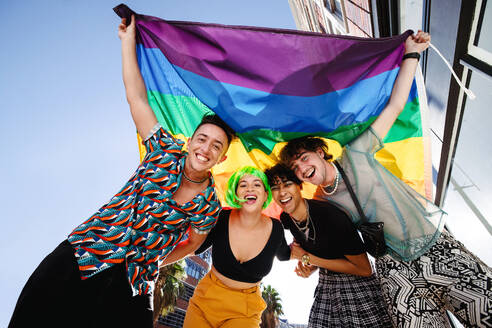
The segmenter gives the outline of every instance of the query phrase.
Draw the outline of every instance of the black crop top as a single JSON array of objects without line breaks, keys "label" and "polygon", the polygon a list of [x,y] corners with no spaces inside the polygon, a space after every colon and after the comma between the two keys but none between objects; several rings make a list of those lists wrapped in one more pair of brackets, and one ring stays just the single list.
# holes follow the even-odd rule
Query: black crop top
[{"label": "black crop top", "polygon": [[212,259],[213,265],[218,272],[227,277],[234,280],[243,282],[254,283],[258,282],[269,273],[272,267],[274,255],[280,260],[285,261],[290,259],[290,249],[286,242],[282,226],[279,220],[271,219],[273,224],[271,234],[263,250],[255,257],[248,261],[241,263],[235,258],[230,246],[229,239],[229,217],[232,210],[222,210],[215,226],[208,235],[205,241],[195,253],[198,254],[203,252],[211,246],[213,247],[212,252]]},{"label": "black crop top", "polygon": [[304,250],[318,257],[326,259],[335,259],[344,258],[344,255],[357,255],[365,252],[365,247],[361,239],[355,226],[345,212],[332,203],[327,201],[307,200],[309,207],[309,213],[310,217],[309,224],[309,234],[308,238],[301,232],[288,214],[283,211],[280,217],[282,223],[285,229],[289,229],[296,240]]}]

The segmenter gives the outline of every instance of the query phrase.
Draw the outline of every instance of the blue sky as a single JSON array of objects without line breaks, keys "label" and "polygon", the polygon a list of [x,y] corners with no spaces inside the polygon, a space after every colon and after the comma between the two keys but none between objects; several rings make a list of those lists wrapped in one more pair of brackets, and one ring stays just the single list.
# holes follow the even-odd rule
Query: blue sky
[{"label": "blue sky", "polygon": [[[6,326],[22,287],[39,262],[61,242],[73,228],[90,216],[124,184],[138,165],[136,134],[125,97],[121,74],[120,42],[117,36],[118,18],[111,9],[120,2],[96,0],[84,1],[46,0],[42,1],[0,1],[0,33],[2,44],[0,55],[0,91],[1,129],[0,146],[2,150],[0,165],[1,178],[0,199],[2,210],[2,237],[0,241],[0,257],[3,261],[0,272],[0,327]],[[287,0],[221,1],[190,0],[126,1],[134,11],[173,20],[187,20],[227,24],[290,28],[295,26]],[[307,319],[314,283],[302,281],[298,290],[307,289],[308,298],[300,317]],[[299,281],[292,272],[294,265],[291,261],[288,276]],[[300,299],[292,293],[290,298],[295,304]],[[273,268],[281,274],[283,266]],[[281,293],[285,303],[288,297]]]}]

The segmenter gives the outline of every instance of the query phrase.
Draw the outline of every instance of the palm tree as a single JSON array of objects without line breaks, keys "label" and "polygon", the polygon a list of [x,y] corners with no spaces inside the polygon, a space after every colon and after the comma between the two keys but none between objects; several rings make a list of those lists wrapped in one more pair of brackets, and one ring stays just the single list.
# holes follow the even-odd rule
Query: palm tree
[{"label": "palm tree", "polygon": [[186,276],[184,264],[183,260],[176,262],[160,268],[158,279],[155,285],[154,298],[153,302],[154,304],[154,323],[161,316],[165,316],[170,313],[173,312],[179,295],[184,292],[184,285],[182,281]]},{"label": "palm tree", "polygon": [[267,307],[262,314],[262,321],[260,327],[263,328],[273,328],[277,327],[278,323],[278,317],[283,314],[282,306],[281,303],[281,299],[277,291],[269,285],[265,286],[262,285],[262,296],[266,303]]}]

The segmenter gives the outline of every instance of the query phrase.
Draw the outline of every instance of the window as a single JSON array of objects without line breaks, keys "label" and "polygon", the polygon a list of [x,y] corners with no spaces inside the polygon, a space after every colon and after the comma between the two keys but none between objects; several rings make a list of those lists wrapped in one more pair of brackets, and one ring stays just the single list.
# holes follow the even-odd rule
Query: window
[{"label": "window", "polygon": [[341,0],[328,0],[325,2],[325,6],[328,10],[328,11],[332,13],[340,19],[343,20],[343,14]]},{"label": "window", "polygon": [[456,238],[465,244],[467,248],[488,264],[492,264],[492,254],[490,250],[492,230],[490,218],[492,217],[492,204],[489,199],[492,194],[492,174],[490,174],[489,162],[492,151],[492,145],[488,137],[492,123],[492,116],[489,105],[492,101],[492,78],[476,72],[472,72],[470,83],[470,89],[474,91],[477,97],[474,101],[467,101],[463,113],[462,123],[449,185],[443,209],[448,213],[447,225]]},{"label": "window", "polygon": [[199,256],[201,258],[210,265],[211,263],[211,257],[212,249],[211,247],[207,249],[207,250],[197,256]]},{"label": "window", "polygon": [[194,291],[194,287],[191,286],[186,283],[184,285],[184,292],[181,296],[181,298],[188,302],[189,300],[193,295]]},{"label": "window", "polygon": [[185,316],[185,312],[175,307],[175,311],[171,313],[164,317],[160,317],[158,321],[159,321],[160,324],[173,328],[181,328],[183,325]]},{"label": "window", "polygon": [[490,31],[492,31],[492,7],[491,3],[484,0],[479,0],[476,5],[475,12],[475,17],[479,18],[473,20],[471,35],[468,50],[469,54],[479,60],[492,64],[492,39],[490,36]]},{"label": "window", "polygon": [[195,262],[188,258],[185,259],[186,263],[186,271],[187,275],[199,280],[207,273],[206,269],[202,267]]}]

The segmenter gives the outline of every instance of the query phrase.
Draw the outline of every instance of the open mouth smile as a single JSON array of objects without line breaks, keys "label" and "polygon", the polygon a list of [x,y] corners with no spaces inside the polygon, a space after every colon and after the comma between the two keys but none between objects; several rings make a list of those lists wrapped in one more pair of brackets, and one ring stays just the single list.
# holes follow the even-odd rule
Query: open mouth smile
[{"label": "open mouth smile", "polygon": [[281,199],[278,201],[282,204],[285,204],[292,200],[292,197],[287,197],[289,198]]},{"label": "open mouth smile", "polygon": [[209,161],[210,160],[206,157],[200,154],[196,154],[196,158],[201,162],[204,162],[205,163]]},{"label": "open mouth smile", "polygon": [[247,204],[251,204],[255,202],[256,202],[257,198],[257,196],[255,195],[246,195],[245,198]]},{"label": "open mouth smile", "polygon": [[307,170],[303,175],[304,178],[309,179],[313,177],[315,173],[315,168],[311,168]]}]

